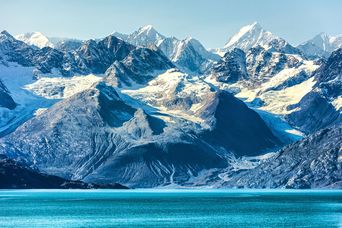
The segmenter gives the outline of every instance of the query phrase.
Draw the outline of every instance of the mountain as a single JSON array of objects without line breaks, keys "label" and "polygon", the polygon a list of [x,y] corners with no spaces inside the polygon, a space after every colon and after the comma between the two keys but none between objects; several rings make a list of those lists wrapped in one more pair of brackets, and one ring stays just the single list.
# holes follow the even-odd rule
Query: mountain
[{"label": "mountain", "polygon": [[[281,72],[287,70],[300,68],[307,62],[298,55],[296,55],[274,52],[269,49],[267,50],[260,46],[256,46],[245,52],[241,49],[235,48],[226,52],[222,59],[213,66],[209,75],[217,81],[229,84],[233,84],[239,82],[244,82],[244,87],[254,88],[259,86],[263,83],[269,82]],[[283,79],[287,79],[284,76]]]},{"label": "mountain", "polygon": [[[21,41],[17,40],[7,32],[3,31],[0,35],[0,79],[4,85],[2,91],[1,96],[4,97],[3,105],[11,109],[0,109],[0,137],[10,133],[16,129],[21,124],[34,116],[36,112],[39,113],[64,98],[88,88],[96,81],[106,73],[112,72],[113,66],[118,66],[117,71],[124,70],[121,74],[112,75],[113,83],[115,79],[119,79],[120,85],[125,79],[125,86],[137,85],[139,83],[146,83],[154,77],[155,75],[175,66],[158,50],[133,46],[113,36],[109,36],[101,40],[96,41],[90,40],[82,43],[80,47],[75,50],[65,52],[49,47],[40,48],[29,45]],[[84,76],[84,80],[80,79]]]},{"label": "mountain", "polygon": [[76,39],[64,38],[48,37],[43,34],[40,32],[30,32],[32,33],[27,33],[23,34],[15,35],[15,39],[22,41],[27,44],[29,45],[33,45],[39,48],[49,47],[66,52],[75,50],[81,46],[83,41]]},{"label": "mountain", "polygon": [[[63,76],[72,76],[76,74],[81,74],[81,75],[93,73],[98,74],[104,74],[109,67],[116,61],[121,61],[130,55],[130,52],[136,49],[142,50],[141,49],[125,42],[118,38],[112,35],[108,36],[103,39],[97,41],[93,40],[82,42],[78,48],[65,46],[63,51],[48,47],[44,47],[40,49],[17,40],[7,32],[3,31],[0,35],[0,51],[3,57],[2,63],[8,65],[8,62],[15,62],[22,66],[27,67],[31,66],[36,68],[36,76],[52,73],[52,71]],[[166,66],[170,66],[170,63],[164,58]],[[149,56],[142,56],[142,58],[149,58]],[[142,55],[147,52],[139,52]],[[75,50],[68,51],[69,49],[73,49],[76,48]],[[156,52],[158,51],[150,49]]]},{"label": "mountain", "polygon": [[237,157],[246,156],[253,156],[260,155],[268,149],[273,149],[276,147],[281,145],[281,143],[273,134],[258,114],[254,111],[250,109],[241,101],[235,98],[233,95],[223,91],[220,91],[217,95],[216,108],[213,112],[213,117],[215,117],[215,123],[210,131],[205,132],[203,136],[206,141],[215,146],[224,148],[228,151],[234,151],[234,155]]},{"label": "mountain", "polygon": [[245,54],[241,49],[236,48],[231,51],[228,51],[218,63],[213,66],[212,71],[213,76],[217,81],[225,83],[235,83],[242,80],[247,80],[249,77],[247,71],[246,55]]},{"label": "mountain", "polygon": [[[44,74],[51,73],[52,70],[56,68],[63,74],[66,74],[66,65],[70,60],[61,52],[55,49],[48,47],[39,48],[33,45],[30,45],[16,39],[10,34],[6,31],[2,31],[0,34],[0,53],[2,57],[1,64],[8,67],[10,65],[14,63],[24,67],[35,67],[35,74]],[[39,75],[34,75],[37,77]]]},{"label": "mountain", "polygon": [[12,160],[3,155],[0,155],[0,189],[92,189],[101,188],[122,189],[126,189],[126,187],[119,184],[113,184],[103,185],[91,184],[79,181],[72,181],[68,180],[55,176],[45,174],[41,173],[37,170],[29,167],[24,164],[19,163]]},{"label": "mountain", "polygon": [[16,39],[6,31],[2,31],[0,34],[0,47],[1,59],[0,59],[2,64],[7,64],[7,62],[15,62],[23,66],[33,66],[33,57],[35,53],[38,49],[33,46],[28,45],[25,43]]},{"label": "mountain", "polygon": [[[223,50],[225,54],[221,57],[206,50],[200,42],[193,38],[179,39],[162,35],[151,26],[145,26],[129,35],[115,33],[101,39],[83,41],[53,38],[47,38],[54,46],[31,44],[35,39],[28,35],[24,43],[5,31],[0,33],[0,151],[4,177],[10,186],[38,187],[45,181],[50,187],[77,186],[84,187],[109,186],[113,183],[121,183],[131,187],[185,186],[262,187],[314,188],[340,186],[340,174],[339,153],[342,118],[342,49],[336,49],[328,59],[314,60],[282,39],[265,30],[257,22],[243,28],[231,38]],[[36,41],[44,40],[41,34],[36,34]],[[24,178],[11,180],[14,174]]]},{"label": "mountain", "polygon": [[[278,145],[278,140],[272,135],[259,117],[245,105],[229,93],[225,91],[220,90],[211,84],[204,81],[199,77],[195,77],[176,71],[169,70],[169,71],[156,77],[156,78],[149,82],[148,86],[133,91],[129,90],[122,91],[135,98],[152,105],[167,115],[178,116],[195,123],[200,124],[200,134],[203,139],[211,141],[211,145],[215,145],[219,148],[224,148],[228,151],[232,151],[235,156],[245,156],[250,154],[259,153],[264,149],[273,147]],[[258,137],[258,135],[248,136],[257,132],[260,136],[255,145],[252,141]],[[256,125],[248,121],[248,119],[253,119]],[[246,139],[250,142],[248,144],[244,143]],[[245,122],[248,126],[242,127]]]},{"label": "mountain", "polygon": [[121,87],[126,86],[130,86],[138,84],[142,85],[153,79],[159,72],[165,71],[174,67],[174,66],[164,55],[161,51],[157,50],[153,50],[143,47],[139,47],[134,50],[127,56],[121,61],[116,61],[107,69],[105,73],[111,80],[115,85]]},{"label": "mountain", "polygon": [[205,80],[219,87],[224,90],[234,93],[236,97],[240,98],[250,107],[257,111],[268,125],[272,132],[286,144],[298,140],[306,133],[300,131],[308,133],[289,120],[286,116],[297,110],[293,108],[304,96],[314,89],[315,82],[312,74],[320,66],[318,62],[304,59],[306,58],[296,54],[288,54],[267,49],[260,46],[256,46],[245,52],[241,49],[235,48],[226,52],[222,59],[212,67]]},{"label": "mountain", "polygon": [[[239,29],[241,30],[238,33],[231,37],[223,49],[225,53],[221,60],[214,64],[212,68],[206,72],[209,77],[221,83],[227,83],[226,87],[235,84],[233,87],[239,87],[233,91],[244,89],[255,89],[262,84],[273,81],[273,86],[275,83],[275,79],[285,84],[277,85],[281,87],[286,87],[301,83],[307,78],[314,69],[311,65],[317,65],[317,63],[307,61],[300,51],[289,44],[284,40],[263,29],[257,22]],[[298,76],[298,71],[303,72]],[[282,80],[279,74],[283,74]],[[305,72],[299,70],[304,68]],[[286,72],[285,76],[282,72]],[[281,90],[278,86],[277,90]],[[293,77],[291,80],[289,77]],[[288,81],[288,79],[293,81]]]},{"label": "mountain", "polygon": [[256,22],[245,26],[240,29],[238,33],[230,37],[228,41],[221,52],[225,52],[237,48],[244,50],[242,51],[247,51],[253,47],[260,46],[267,50],[270,50],[290,54],[300,54],[300,51],[291,45],[283,39],[274,35],[270,32],[262,28],[260,24]]},{"label": "mountain", "polygon": [[202,74],[215,62],[219,60],[219,56],[210,52],[204,48],[202,44],[198,40],[191,38],[187,38],[183,40],[180,40],[174,37],[166,37],[157,32],[151,25],[147,25],[138,29],[138,30],[129,35],[118,33],[113,33],[118,37],[134,45],[147,47],[151,46],[155,46],[159,48],[175,65],[184,71],[188,73]]},{"label": "mountain", "polygon": [[[63,52],[68,52],[75,51],[82,46],[82,45],[84,41],[75,39],[63,39],[59,41],[54,43],[54,48]],[[53,43],[53,38],[50,38],[52,41]]]},{"label": "mountain", "polygon": [[147,25],[140,28],[136,31],[129,35],[126,35],[116,32],[112,34],[136,46],[143,46],[156,45],[162,41],[165,37],[155,30],[152,25]]},{"label": "mountain", "polygon": [[315,72],[314,77],[316,82],[312,91],[305,95],[298,104],[288,108],[296,110],[287,116],[290,123],[302,130],[309,133],[336,124],[342,123],[342,98],[342,49],[340,48],[332,53],[325,64],[324,64]]},{"label": "mountain", "polygon": [[255,168],[240,173],[235,176],[233,175],[232,179],[222,185],[226,187],[251,188],[293,188],[297,189],[310,188],[333,188],[340,189],[342,186],[342,125],[336,125],[329,128],[321,130],[293,144],[287,146],[280,150],[276,155]]},{"label": "mountain", "polygon": [[191,38],[187,38],[183,40],[179,40],[175,38],[165,38],[158,46],[173,63],[185,72],[189,73],[202,74],[212,66],[212,64],[219,60],[218,56],[206,50],[203,46],[198,40]]},{"label": "mountain", "polygon": [[[113,88],[108,86],[104,83],[100,83],[95,88],[82,92],[60,102],[42,114],[30,120],[23,125],[6,140],[9,146],[2,151],[7,154],[24,160],[29,164],[35,163],[40,170],[68,178],[110,183],[116,180],[127,183],[131,186],[154,186],[178,179],[188,177],[187,171],[195,173],[201,170],[213,167],[224,167],[225,161],[214,150],[194,137],[183,135],[179,128],[172,138],[171,133],[163,120],[157,117],[152,116],[134,107]],[[15,139],[19,135],[24,138],[21,142]],[[193,159],[195,153],[197,159]],[[182,135],[177,136],[177,132]],[[165,134],[169,136],[161,137]]]},{"label": "mountain", "polygon": [[[64,61],[69,65],[67,70],[70,72],[74,72],[82,74],[87,74],[91,73],[98,74],[104,74],[110,72],[109,68],[113,69],[113,66],[122,64],[126,66],[125,70],[129,70],[134,73],[140,73],[137,71],[143,71],[143,68],[149,66],[149,70],[154,69],[152,70],[160,71],[165,70],[173,66],[167,58],[159,51],[149,48],[136,47],[112,35],[110,35],[99,41],[91,40],[83,42],[81,46],[70,54]],[[132,62],[134,62],[135,69],[132,68],[133,66]],[[64,70],[66,64],[63,64]],[[139,74],[134,76],[139,77]]]},{"label": "mountain", "polygon": [[54,47],[54,44],[51,42],[50,41],[48,37],[39,32],[33,32],[29,33],[21,34],[14,36],[17,40],[18,40],[22,41],[30,45],[34,45],[40,48],[47,47]]},{"label": "mountain", "polygon": [[[223,168],[227,166],[226,156],[240,156],[260,154],[281,144],[257,114],[231,95],[223,91],[219,92],[199,79],[195,80],[179,72],[169,72],[161,75],[149,82],[149,86],[136,90],[128,89],[122,93],[111,86],[112,80],[108,77],[93,87],[61,101],[48,110],[26,122],[13,133],[3,138],[3,147],[1,151],[14,159],[18,159],[29,164],[35,164],[41,171],[51,174],[73,179],[96,183],[121,183],[131,187],[152,187],[174,183],[181,184],[198,175],[203,170]],[[153,96],[146,95],[139,100],[134,99],[145,89],[157,95],[157,90],[153,90],[155,84],[162,79],[172,78],[178,76],[175,94],[170,93],[161,104],[172,110],[182,109],[190,106],[197,109],[193,118],[187,119],[182,115],[167,111],[156,103],[154,107],[149,105],[153,103]],[[180,98],[186,93],[193,94],[191,98]],[[201,101],[195,94],[199,93],[203,96]],[[203,85],[207,92],[199,90]],[[129,96],[130,91],[136,95]],[[144,101],[150,98],[149,103]],[[156,86],[162,88],[162,84]]]},{"label": "mountain", "polygon": [[[219,60],[219,56],[208,51],[207,51],[199,41],[192,38],[188,38],[183,40],[179,40],[175,38],[167,38],[156,31],[152,26],[148,25],[143,27],[129,35],[125,35],[117,32],[113,33],[112,37],[117,37],[127,42],[136,46],[141,46],[153,49],[153,45],[157,47],[177,66],[185,72],[201,74],[205,72],[215,62]],[[40,48],[53,47],[55,53],[57,50],[62,52],[58,55],[64,55],[63,60],[56,60],[60,61],[59,65],[65,65],[70,67],[58,67],[64,76],[76,73],[80,73],[84,74],[89,72],[98,73],[91,70],[83,69],[76,69],[74,65],[78,65],[82,68],[85,60],[84,59],[78,60],[79,57],[83,54],[81,50],[85,48],[102,42],[100,41],[88,41],[84,42],[78,40],[66,39],[48,38],[40,33],[32,33],[18,36],[16,37],[29,45],[33,44]],[[75,51],[76,54],[67,53]],[[43,40],[46,41],[44,44]]]},{"label": "mountain", "polygon": [[300,49],[308,58],[328,58],[331,53],[336,50],[340,48],[342,48],[342,35],[334,36],[330,36],[325,33],[320,33],[311,39],[301,44],[296,48]]}]

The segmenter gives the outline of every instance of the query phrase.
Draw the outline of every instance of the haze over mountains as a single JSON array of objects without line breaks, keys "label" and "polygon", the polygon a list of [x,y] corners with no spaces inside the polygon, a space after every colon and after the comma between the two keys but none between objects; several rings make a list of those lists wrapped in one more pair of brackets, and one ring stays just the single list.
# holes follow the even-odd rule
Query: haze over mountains
[{"label": "haze over mountains", "polygon": [[[14,36],[3,30],[0,35],[0,153],[15,161],[42,172],[68,179],[100,184],[118,183],[131,187],[190,186],[274,188],[282,187],[299,188],[341,187],[342,148],[340,127],[342,123],[342,38],[320,35],[296,47],[268,31],[255,22],[240,29],[222,48],[209,51],[195,38],[179,39],[162,35],[149,25],[140,28],[131,34],[114,33],[101,39],[83,41],[72,39],[49,38],[37,32]],[[266,171],[275,168],[284,175],[264,176]],[[328,177],[320,180],[322,171]],[[313,161],[316,165],[309,166],[307,161]],[[300,150],[306,156],[297,156]]]}]

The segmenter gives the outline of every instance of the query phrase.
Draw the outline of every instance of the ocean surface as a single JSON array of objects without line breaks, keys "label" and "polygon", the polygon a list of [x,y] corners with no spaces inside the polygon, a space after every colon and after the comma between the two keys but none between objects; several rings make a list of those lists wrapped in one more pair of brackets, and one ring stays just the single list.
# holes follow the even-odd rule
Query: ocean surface
[{"label": "ocean surface", "polygon": [[267,191],[223,190],[0,190],[0,227],[125,227],[253,227],[342,227],[342,191]]}]

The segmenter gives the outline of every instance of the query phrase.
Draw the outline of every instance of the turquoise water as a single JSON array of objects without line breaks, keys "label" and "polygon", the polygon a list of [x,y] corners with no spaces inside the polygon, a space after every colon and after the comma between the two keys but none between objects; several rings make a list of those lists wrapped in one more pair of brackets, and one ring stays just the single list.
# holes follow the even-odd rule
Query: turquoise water
[{"label": "turquoise water", "polygon": [[71,190],[19,190],[17,191],[0,191],[0,227],[111,227],[115,226],[126,227],[248,227],[342,227],[342,191],[260,191],[176,190],[132,190],[126,191],[104,190],[81,190],[77,191]]}]

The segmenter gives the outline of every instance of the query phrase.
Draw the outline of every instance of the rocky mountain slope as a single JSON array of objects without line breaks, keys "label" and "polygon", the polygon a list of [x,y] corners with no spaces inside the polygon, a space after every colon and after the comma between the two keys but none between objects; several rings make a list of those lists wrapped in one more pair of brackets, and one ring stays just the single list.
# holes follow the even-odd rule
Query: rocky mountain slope
[{"label": "rocky mountain slope", "polygon": [[201,43],[197,40],[193,38],[187,38],[183,40],[180,40],[174,37],[166,37],[155,30],[151,25],[147,25],[138,29],[138,30],[129,35],[118,33],[113,34],[128,42],[134,45],[147,47],[151,46],[155,46],[159,48],[177,67],[184,71],[188,73],[196,74],[200,74],[209,69],[211,65],[215,62],[219,60],[219,56],[206,50]]},{"label": "rocky mountain slope", "polygon": [[297,46],[298,50],[299,49],[309,58],[315,59],[320,58],[328,58],[331,53],[336,50],[340,48],[342,48],[342,35],[334,36],[327,35],[326,33],[320,33],[311,39]]},{"label": "rocky mountain slope", "polygon": [[[262,28],[257,22],[244,27],[221,49],[222,57],[208,51],[197,40],[190,38],[182,40],[161,35],[151,26],[145,26],[129,35],[114,33],[102,39],[85,41],[48,39],[53,45],[49,45],[42,34],[33,34],[20,41],[4,30],[0,35],[0,154],[6,154],[5,164],[21,164],[32,170],[73,180],[101,184],[121,183],[131,187],[183,186],[270,187],[308,188],[339,186],[339,167],[339,153],[328,141],[335,142],[339,139],[341,119],[341,51],[336,49],[327,60],[312,60],[301,50]],[[328,126],[331,133],[313,133]],[[322,180],[319,172],[325,173],[329,178]],[[266,178],[266,173],[275,171],[273,177]],[[308,169],[309,160],[316,164]],[[293,165],[297,159],[300,165]],[[296,155],[301,150],[304,155]],[[296,142],[287,147],[282,146]],[[322,151],[314,150],[315,146]],[[281,162],[275,160],[281,157]]]},{"label": "rocky mountain slope", "polygon": [[243,188],[293,188],[297,189],[310,188],[333,188],[340,189],[342,186],[342,125],[335,125],[333,127],[321,130],[311,135],[300,141],[285,147],[276,155],[255,168],[238,174],[226,182],[224,186]]},{"label": "rocky mountain slope", "polygon": [[[214,168],[224,168],[227,164],[226,156],[234,156],[253,155],[263,150],[270,149],[280,144],[259,116],[240,101],[225,92],[212,92],[213,99],[203,105],[203,110],[199,111],[198,115],[203,117],[208,122],[209,128],[204,130],[198,123],[187,120],[175,115],[169,115],[167,121],[167,113],[161,113],[156,109],[124,95],[111,86],[108,77],[109,83],[101,82],[94,87],[77,94],[58,103],[40,115],[33,118],[21,126],[13,133],[3,139],[3,147],[1,151],[11,157],[36,166],[42,171],[68,178],[100,183],[109,183],[116,182],[135,187],[152,187],[164,184],[181,183],[196,175],[203,170]],[[226,132],[226,126],[231,127]]]},{"label": "rocky mountain slope", "polygon": [[287,116],[289,122],[306,132],[312,132],[336,124],[342,123],[342,83],[342,49],[338,49],[332,53],[327,62],[316,71],[314,75],[316,83],[312,91],[305,95],[300,102],[292,107],[290,107],[296,110]]},{"label": "rocky mountain slope", "polygon": [[[113,36],[109,36],[99,41],[90,40],[85,42],[77,49],[73,51],[65,52],[49,47],[39,48],[25,43],[16,39],[4,30],[0,35],[0,79],[2,83],[8,89],[2,93],[4,105],[10,109],[0,109],[0,136],[3,136],[13,131],[17,127],[27,120],[33,117],[36,113],[46,109],[61,99],[88,88],[107,72],[108,75],[113,74],[113,70],[118,73],[112,78],[118,86],[125,85],[129,86],[144,83],[151,79],[158,73],[174,67],[172,63],[158,50],[133,46]],[[10,100],[9,93],[12,98],[14,103]],[[95,77],[92,73],[98,74]]]},{"label": "rocky mountain slope", "polygon": [[119,184],[112,184],[104,185],[92,184],[79,181],[73,181],[67,180],[62,178],[41,173],[37,170],[33,169],[29,167],[24,164],[19,163],[12,160],[3,155],[0,155],[0,189],[92,189],[99,188],[122,189],[126,189],[126,187]]},{"label": "rocky mountain slope", "polygon": [[15,108],[16,106],[16,104],[10,94],[10,93],[7,88],[0,79],[0,107],[10,109],[10,110]]}]

